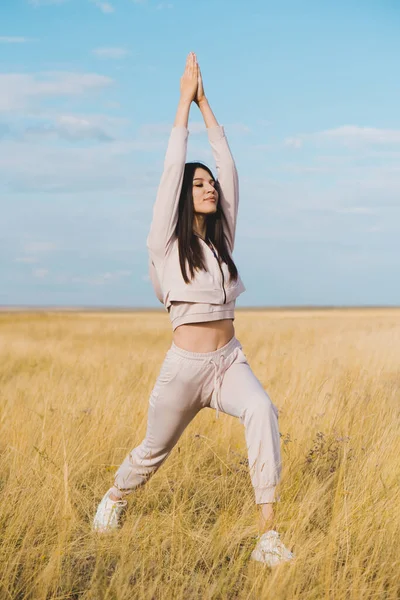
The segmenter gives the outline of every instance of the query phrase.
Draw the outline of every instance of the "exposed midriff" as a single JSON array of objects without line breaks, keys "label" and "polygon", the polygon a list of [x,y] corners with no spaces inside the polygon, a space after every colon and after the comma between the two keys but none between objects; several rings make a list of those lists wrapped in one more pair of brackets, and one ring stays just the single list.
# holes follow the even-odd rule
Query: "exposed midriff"
[{"label": "exposed midriff", "polygon": [[235,299],[226,305],[213,304],[180,302],[173,301],[169,309],[170,317],[173,327],[173,341],[179,347],[192,352],[209,352],[214,351],[227,344],[235,334],[233,322],[235,318]]}]

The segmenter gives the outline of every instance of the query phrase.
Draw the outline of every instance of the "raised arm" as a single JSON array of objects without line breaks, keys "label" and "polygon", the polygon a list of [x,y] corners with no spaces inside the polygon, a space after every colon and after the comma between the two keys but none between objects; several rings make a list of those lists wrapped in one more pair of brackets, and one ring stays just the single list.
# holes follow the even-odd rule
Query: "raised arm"
[{"label": "raised arm", "polygon": [[[178,207],[183,177],[186,158],[188,131],[187,127],[183,125],[174,125],[170,134],[169,140],[164,162],[164,166],[153,209],[152,221],[147,239],[147,246],[150,252],[157,258],[163,260],[168,251],[169,245],[173,238],[178,216]],[[190,105],[186,105],[188,111]]]},{"label": "raised arm", "polygon": [[183,178],[187,149],[187,141],[189,133],[187,127],[190,108],[197,92],[198,78],[198,68],[194,53],[190,53],[187,58],[185,71],[181,79],[181,93],[174,123],[169,140],[164,162],[164,166],[162,175],[153,209],[153,215],[149,234],[147,238],[147,246],[150,252],[156,258],[162,261],[168,251],[169,246],[173,238],[178,218],[178,207]]},{"label": "raised arm", "polygon": [[233,252],[235,241],[235,237],[239,200],[239,187],[238,174],[232,154],[230,150],[223,126],[219,125],[212,111],[204,92],[200,68],[199,69],[197,94],[195,101],[201,112],[207,128],[208,137],[216,164],[217,174],[217,178],[220,185],[221,192],[219,201],[226,220],[225,234],[231,253]]}]

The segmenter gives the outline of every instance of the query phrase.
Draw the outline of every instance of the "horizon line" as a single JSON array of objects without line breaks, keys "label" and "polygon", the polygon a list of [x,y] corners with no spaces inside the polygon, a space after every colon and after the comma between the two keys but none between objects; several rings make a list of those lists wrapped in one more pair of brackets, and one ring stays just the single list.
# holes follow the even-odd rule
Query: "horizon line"
[{"label": "horizon line", "polygon": [[[20,312],[24,311],[29,312],[41,312],[45,311],[62,312],[158,312],[166,312],[165,308],[161,307],[136,307],[112,305],[97,306],[87,305],[0,305],[0,312]],[[303,311],[310,310],[352,310],[356,309],[360,310],[377,309],[399,309],[400,305],[385,304],[345,305],[336,304],[332,305],[283,305],[247,306],[235,307],[235,311],[288,311],[299,310]]]}]

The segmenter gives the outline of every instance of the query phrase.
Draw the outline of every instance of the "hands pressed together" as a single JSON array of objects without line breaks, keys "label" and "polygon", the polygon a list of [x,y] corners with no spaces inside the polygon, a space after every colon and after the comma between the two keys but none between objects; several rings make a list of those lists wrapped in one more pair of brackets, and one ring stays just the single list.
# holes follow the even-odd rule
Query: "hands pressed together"
[{"label": "hands pressed together", "polygon": [[203,83],[200,68],[197,61],[197,58],[194,52],[190,52],[187,57],[185,69],[180,81],[181,98],[190,101],[194,101],[199,106],[201,102],[206,99],[204,92]]},{"label": "hands pressed together", "polygon": [[195,53],[191,51],[187,56],[185,69],[180,81],[180,98],[174,123],[174,126],[188,127],[188,120],[192,101],[196,103],[201,112],[207,129],[218,126],[218,122],[205,95],[202,78],[200,70]]}]

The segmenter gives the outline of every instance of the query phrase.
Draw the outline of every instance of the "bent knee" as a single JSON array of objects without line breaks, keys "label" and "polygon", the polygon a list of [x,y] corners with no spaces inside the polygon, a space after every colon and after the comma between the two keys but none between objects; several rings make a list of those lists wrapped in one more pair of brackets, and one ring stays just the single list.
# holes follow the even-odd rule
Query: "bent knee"
[{"label": "bent knee", "polygon": [[278,409],[275,404],[271,401],[270,397],[265,393],[252,398],[251,402],[246,407],[242,414],[242,419],[246,416],[258,419],[264,419],[279,418],[279,413]]}]

